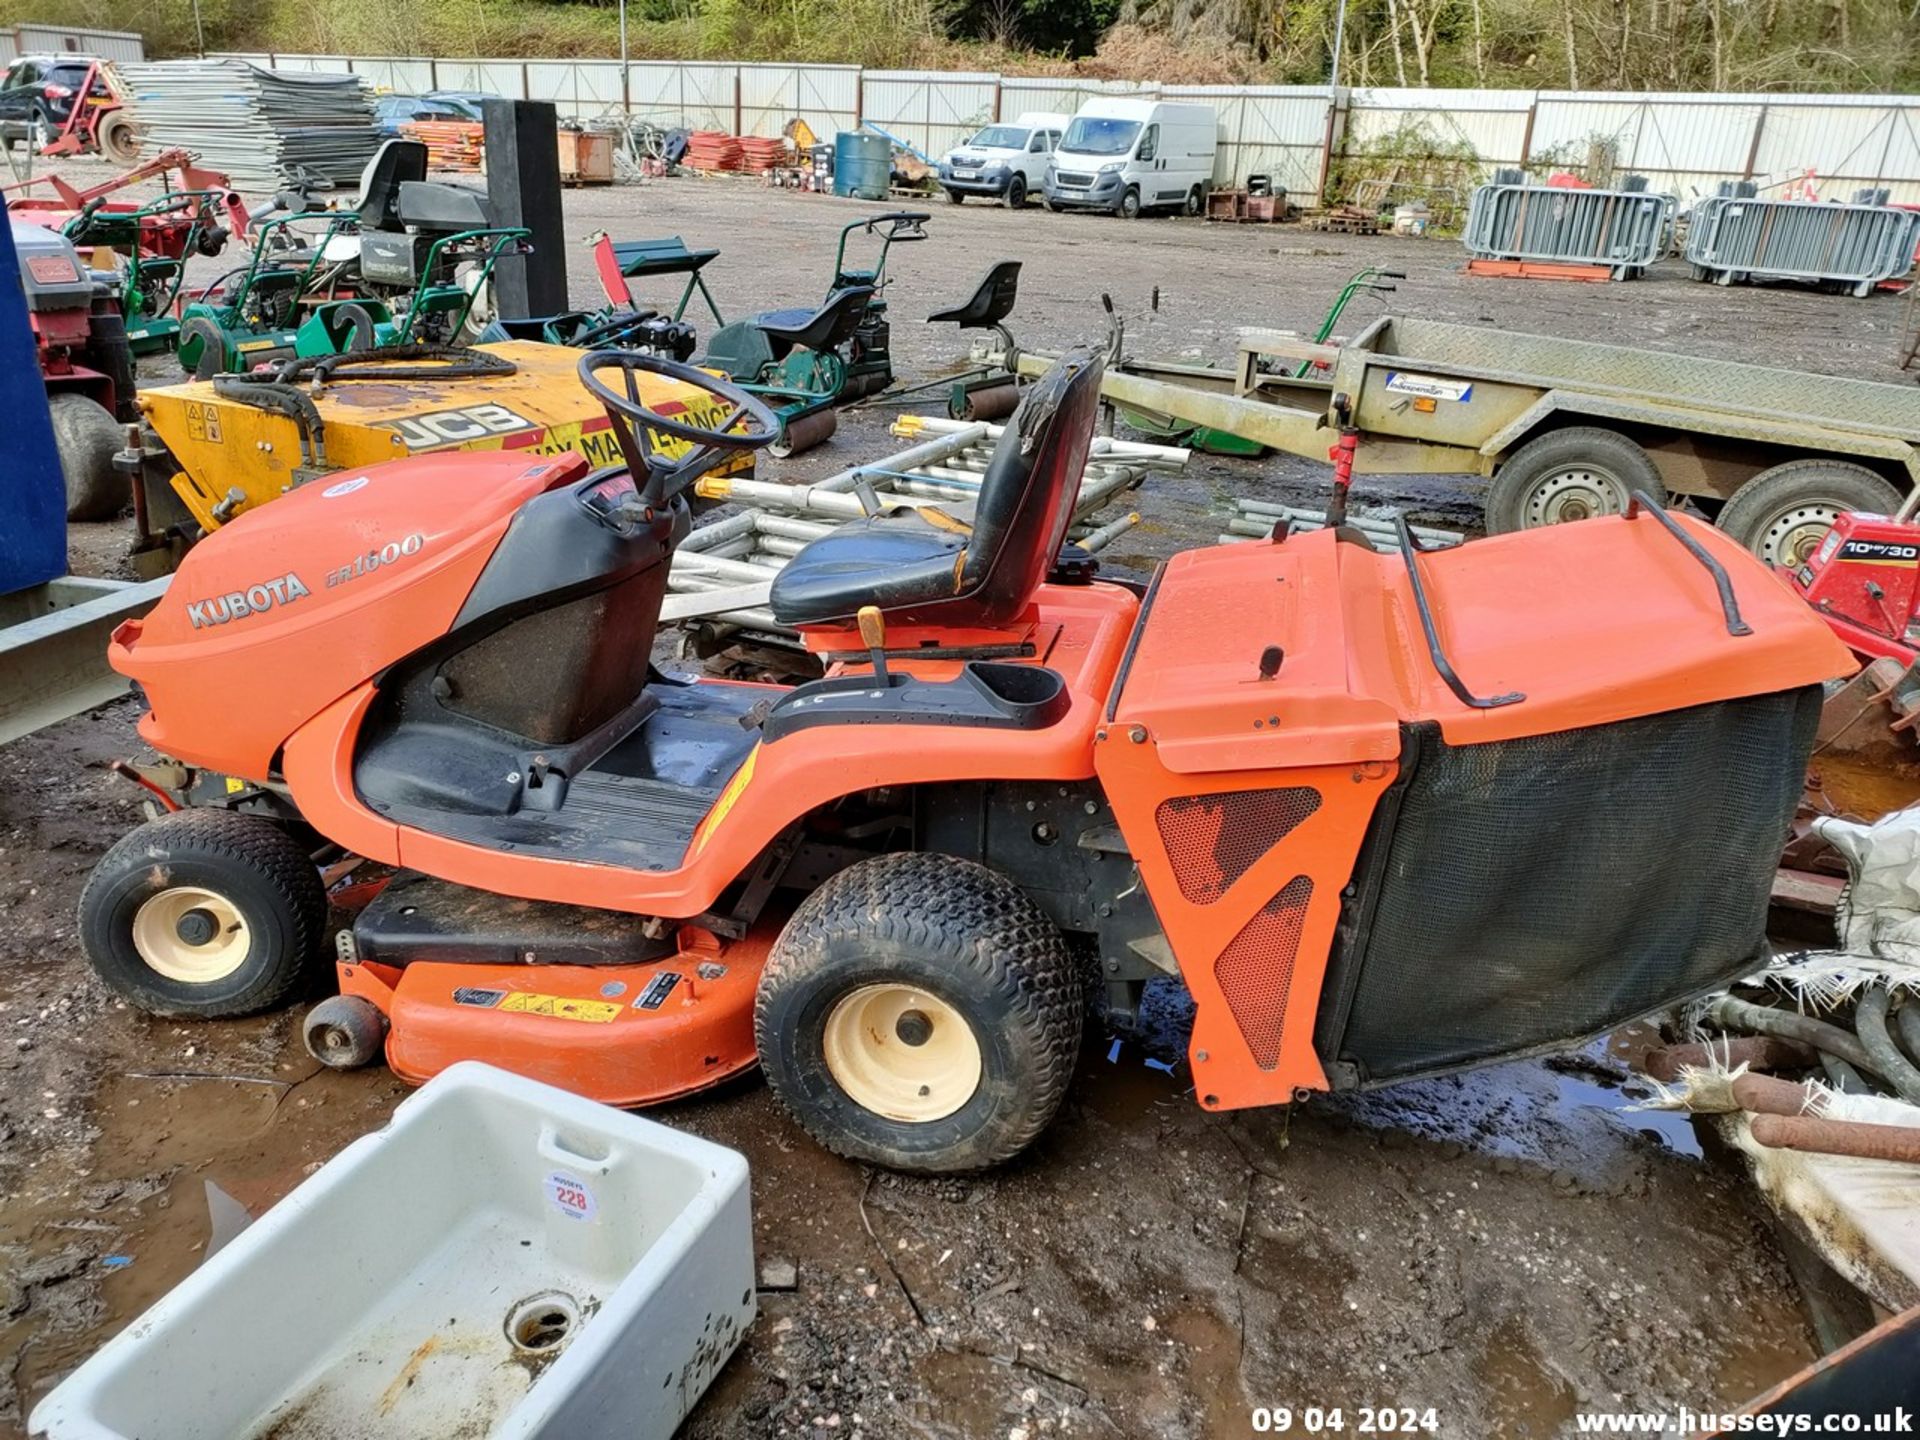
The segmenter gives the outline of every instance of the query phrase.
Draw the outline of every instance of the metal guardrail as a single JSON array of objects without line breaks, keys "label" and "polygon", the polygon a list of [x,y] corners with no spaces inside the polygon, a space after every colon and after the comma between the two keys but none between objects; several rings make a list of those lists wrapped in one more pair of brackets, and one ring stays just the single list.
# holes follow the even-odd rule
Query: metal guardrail
[{"label": "metal guardrail", "polygon": [[1694,207],[1685,248],[1694,279],[1723,285],[1754,279],[1809,281],[1845,287],[1858,297],[1867,294],[1880,283],[1906,274],[1912,268],[1920,233],[1920,213],[1856,198],[1856,204],[1770,200],[1739,194],[1722,194],[1702,200]]},{"label": "metal guardrail", "polygon": [[1612,190],[1564,188],[1498,181],[1478,187],[1472,196],[1462,239],[1470,254],[1492,260],[1609,266],[1615,279],[1631,279],[1668,252],[1676,203],[1674,195],[1649,193],[1635,176],[1627,188]]}]

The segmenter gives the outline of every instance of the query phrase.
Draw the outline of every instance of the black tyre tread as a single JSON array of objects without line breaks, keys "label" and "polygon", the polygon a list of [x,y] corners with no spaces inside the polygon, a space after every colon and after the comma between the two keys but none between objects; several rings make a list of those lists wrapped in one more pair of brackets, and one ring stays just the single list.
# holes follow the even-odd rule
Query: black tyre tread
[{"label": "black tyre tread", "polygon": [[67,499],[66,511],[68,520],[92,522],[113,518],[127,504],[131,493],[127,480],[109,464],[111,455],[124,441],[122,429],[112,412],[89,397],[73,392],[62,392],[48,398]]},{"label": "black tyre tread", "polygon": [[[97,863],[79,897],[80,934],[88,940],[90,903],[99,888],[125,870],[165,862],[169,843],[226,859],[253,870],[283,901],[293,924],[294,953],[309,961],[318,951],[326,930],[329,903],[318,870],[300,846],[277,823],[218,809],[187,809],[149,821],[122,837]],[[272,1010],[289,1003],[309,977],[300,966],[288,966],[216,1007],[192,1012],[212,1018],[233,1018]]]},{"label": "black tyre tread", "polygon": [[[997,1137],[998,1142],[961,1169],[985,1169],[1011,1158],[1032,1143],[1056,1115],[1071,1080],[1083,1031],[1086,988],[1083,976],[1058,928],[1013,881],[984,866],[958,857],[912,852],[880,856],[838,872],[803,901],[774,945],[760,983],[762,996],[803,978],[831,941],[888,942],[925,951],[944,951],[985,978],[1006,1006],[1010,1021],[1035,1035],[1042,1066],[1020,1122]],[[824,1148],[861,1160],[803,1112],[793,1116]],[[755,1005],[756,1045],[766,1054],[765,1005]]]},{"label": "black tyre tread", "polygon": [[1826,457],[1805,457],[1774,466],[1752,477],[1726,501],[1714,523],[1727,534],[1752,550],[1761,537],[1759,532],[1770,512],[1780,504],[1783,492],[1790,492],[1812,472],[1832,478],[1825,497],[1841,503],[1843,509],[1892,514],[1903,500],[1900,491],[1880,473],[1854,462]]},{"label": "black tyre tread", "polygon": [[1525,443],[1502,464],[1493,477],[1484,505],[1485,524],[1488,534],[1513,533],[1524,527],[1518,522],[1524,509],[1524,494],[1540,469],[1564,463],[1566,455],[1598,452],[1609,457],[1615,466],[1638,474],[1625,475],[1631,489],[1645,490],[1664,507],[1670,496],[1644,448],[1625,434],[1599,426],[1570,426],[1547,432]]}]

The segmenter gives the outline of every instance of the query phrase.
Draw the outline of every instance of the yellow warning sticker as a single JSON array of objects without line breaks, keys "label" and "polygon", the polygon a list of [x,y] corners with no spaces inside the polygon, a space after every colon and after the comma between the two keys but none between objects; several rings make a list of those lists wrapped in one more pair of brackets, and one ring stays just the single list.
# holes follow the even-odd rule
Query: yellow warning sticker
[{"label": "yellow warning sticker", "polygon": [[246,782],[238,777],[229,776],[224,778],[225,793],[230,794],[240,793],[246,789]]},{"label": "yellow warning sticker", "polygon": [[693,852],[697,854],[726,818],[752,780],[760,747],[756,745],[748,754],[745,760],[703,821],[693,847]]},{"label": "yellow warning sticker", "polygon": [[590,1023],[609,1023],[621,1013],[620,1004],[603,1001],[530,993],[511,993],[497,1006],[501,1011],[549,1016],[555,1018]]}]

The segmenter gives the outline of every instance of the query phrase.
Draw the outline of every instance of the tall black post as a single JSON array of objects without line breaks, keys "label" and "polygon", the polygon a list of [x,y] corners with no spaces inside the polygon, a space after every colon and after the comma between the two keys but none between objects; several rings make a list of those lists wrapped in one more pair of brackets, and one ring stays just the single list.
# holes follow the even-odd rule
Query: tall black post
[{"label": "tall black post", "polygon": [[568,308],[568,284],[555,107],[548,102],[490,99],[483,101],[485,159],[490,208],[495,226],[525,227],[531,231],[532,255],[503,257],[495,271],[494,287],[499,316],[510,319],[550,316]]}]

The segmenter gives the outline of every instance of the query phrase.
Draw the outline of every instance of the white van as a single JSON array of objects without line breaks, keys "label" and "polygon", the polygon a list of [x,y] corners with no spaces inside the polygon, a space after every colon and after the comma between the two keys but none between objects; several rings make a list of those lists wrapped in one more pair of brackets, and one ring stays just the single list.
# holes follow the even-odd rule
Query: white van
[{"label": "white van", "polygon": [[1044,180],[1043,198],[1048,209],[1077,208],[1104,209],[1130,219],[1149,209],[1176,209],[1193,216],[1204,212],[1206,192],[1212,183],[1218,135],[1217,113],[1210,105],[1164,102],[1150,99],[1101,97],[1088,101],[1068,125]]},{"label": "white van", "polygon": [[1021,209],[1030,193],[1040,190],[1052,153],[1069,122],[1066,115],[1036,112],[1023,114],[1010,123],[996,123],[983,128],[971,140],[949,152],[937,165],[939,182],[953,204],[963,203],[969,194],[1002,199],[1010,208]]}]

